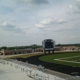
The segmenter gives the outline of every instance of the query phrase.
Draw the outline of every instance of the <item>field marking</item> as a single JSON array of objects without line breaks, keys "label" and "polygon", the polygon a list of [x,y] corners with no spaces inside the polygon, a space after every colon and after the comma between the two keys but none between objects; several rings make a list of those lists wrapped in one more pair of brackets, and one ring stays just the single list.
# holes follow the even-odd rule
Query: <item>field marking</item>
[{"label": "field marking", "polygon": [[[65,59],[69,58],[80,57],[80,55],[77,56],[67,57],[63,58]],[[57,58],[60,59],[64,59],[62,58]]]},{"label": "field marking", "polygon": [[53,60],[60,61],[67,62],[76,63],[80,63],[80,62],[73,61],[63,60],[61,59],[67,59],[76,57],[80,57],[80,55],[76,56],[73,56],[71,57],[59,58]]}]

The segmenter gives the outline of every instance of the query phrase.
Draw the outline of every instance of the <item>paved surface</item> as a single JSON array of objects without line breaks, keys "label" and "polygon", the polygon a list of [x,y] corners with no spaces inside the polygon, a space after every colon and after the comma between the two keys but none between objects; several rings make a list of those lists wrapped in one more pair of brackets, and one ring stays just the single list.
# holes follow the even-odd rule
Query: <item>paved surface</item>
[{"label": "paved surface", "polygon": [[33,80],[33,79],[27,76],[26,73],[20,71],[20,69],[16,69],[15,67],[12,67],[8,65],[2,64],[0,62],[0,80]]},{"label": "paved surface", "polygon": [[40,80],[64,80],[64,79],[53,75],[47,74],[38,70],[37,70],[34,68],[35,69],[27,67],[23,65],[20,65],[20,63],[18,64],[14,62],[2,60],[0,60],[0,80],[37,80],[35,79]]}]

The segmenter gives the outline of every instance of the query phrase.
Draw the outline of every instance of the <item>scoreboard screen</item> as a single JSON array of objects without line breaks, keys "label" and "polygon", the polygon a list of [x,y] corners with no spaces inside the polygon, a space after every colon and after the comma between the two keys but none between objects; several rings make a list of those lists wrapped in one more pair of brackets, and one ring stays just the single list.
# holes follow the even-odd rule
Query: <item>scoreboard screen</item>
[{"label": "scoreboard screen", "polygon": [[42,43],[42,45],[45,51],[46,50],[54,50],[55,43],[56,42],[51,39],[45,39]]},{"label": "scoreboard screen", "polygon": [[53,42],[49,41],[46,41],[45,44],[45,48],[53,48]]}]

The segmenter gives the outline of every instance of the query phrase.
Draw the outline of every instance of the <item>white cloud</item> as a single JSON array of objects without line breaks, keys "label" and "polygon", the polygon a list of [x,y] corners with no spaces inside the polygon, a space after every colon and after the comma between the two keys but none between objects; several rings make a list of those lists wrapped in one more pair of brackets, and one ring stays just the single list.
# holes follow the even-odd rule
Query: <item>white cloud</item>
[{"label": "white cloud", "polygon": [[2,23],[1,26],[7,28],[15,28],[16,26],[12,23],[6,21]]},{"label": "white cloud", "polygon": [[79,36],[76,35],[72,35],[68,36],[69,35],[64,35],[60,38],[65,39],[75,39]]},{"label": "white cloud", "polygon": [[13,23],[5,21],[6,22],[4,22],[0,25],[2,29],[9,32],[20,33],[21,33],[21,29],[19,28]]},{"label": "white cloud", "polygon": [[43,19],[45,20],[41,21],[41,24],[46,25],[48,25],[52,23],[54,21],[51,19]]},{"label": "white cloud", "polygon": [[62,19],[60,19],[56,22],[59,24],[63,24],[68,22],[67,21]]},{"label": "white cloud", "polygon": [[69,8],[72,9],[73,7],[73,5],[70,5]]},{"label": "white cloud", "polygon": [[16,10],[14,11],[18,13],[21,12],[26,11],[30,11],[35,9],[36,11],[37,7],[38,9],[41,4],[45,5],[43,4],[48,4],[49,3],[48,0],[14,0],[14,1],[16,4],[16,6],[14,10]]},{"label": "white cloud", "polygon": [[57,25],[67,23],[67,21],[63,19],[56,20],[49,18],[50,19],[45,19],[40,22],[39,24],[35,24],[35,26],[39,28],[43,28],[52,27],[53,25]]},{"label": "white cloud", "polygon": [[46,19],[42,20],[39,24],[35,24],[35,26],[39,28],[43,28],[47,27],[53,23],[53,20],[51,19]]},{"label": "white cloud", "polygon": [[45,4],[49,3],[48,0],[16,0],[14,1],[18,1],[17,2],[22,4],[23,3],[27,3],[31,5],[40,4]]},{"label": "white cloud", "polygon": [[41,24],[36,24],[34,25],[39,28],[43,28],[46,27]]},{"label": "white cloud", "polygon": [[[28,36],[33,35],[37,32],[34,28],[33,26],[33,28],[30,26],[25,25],[27,24],[18,24],[18,25],[15,23],[4,21],[4,22],[0,24],[2,25],[0,25],[2,30],[6,31],[7,33],[11,32],[10,33],[15,36],[18,34],[22,35],[20,36]],[[26,35],[24,35],[24,34],[25,34]]]},{"label": "white cloud", "polygon": [[71,13],[80,14],[80,0],[76,0],[75,4],[72,4],[69,6],[70,10]]}]

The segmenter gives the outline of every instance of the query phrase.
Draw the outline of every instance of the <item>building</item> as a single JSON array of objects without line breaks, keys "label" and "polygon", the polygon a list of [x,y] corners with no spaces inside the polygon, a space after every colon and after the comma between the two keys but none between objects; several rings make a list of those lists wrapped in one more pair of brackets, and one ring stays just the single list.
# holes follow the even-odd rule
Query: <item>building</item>
[{"label": "building", "polygon": [[61,51],[61,47],[56,47],[55,46],[54,51]]},{"label": "building", "polygon": [[[27,49],[21,49],[9,50],[1,50],[1,53],[0,54],[3,55],[8,55],[21,54],[31,53],[40,52],[44,52],[44,49],[42,48],[38,48],[34,49],[31,48]],[[55,46],[54,51],[76,51],[80,50],[80,47],[72,46],[62,46],[64,47],[59,46],[57,47],[56,48]]]},{"label": "building", "polygon": [[32,53],[34,51],[31,49],[17,49],[13,50],[1,50],[1,55],[8,55],[21,54]]},{"label": "building", "polygon": [[2,49],[1,51],[1,55],[8,55],[21,54],[31,53],[38,52],[43,52],[43,48],[39,48],[35,49],[29,48],[31,49],[20,49],[10,50],[6,50]]},{"label": "building", "polygon": [[62,49],[62,51],[76,51],[77,49],[77,47],[75,46],[63,46]]},{"label": "building", "polygon": [[38,48],[33,51],[35,52],[43,52],[45,50],[42,48]]}]

